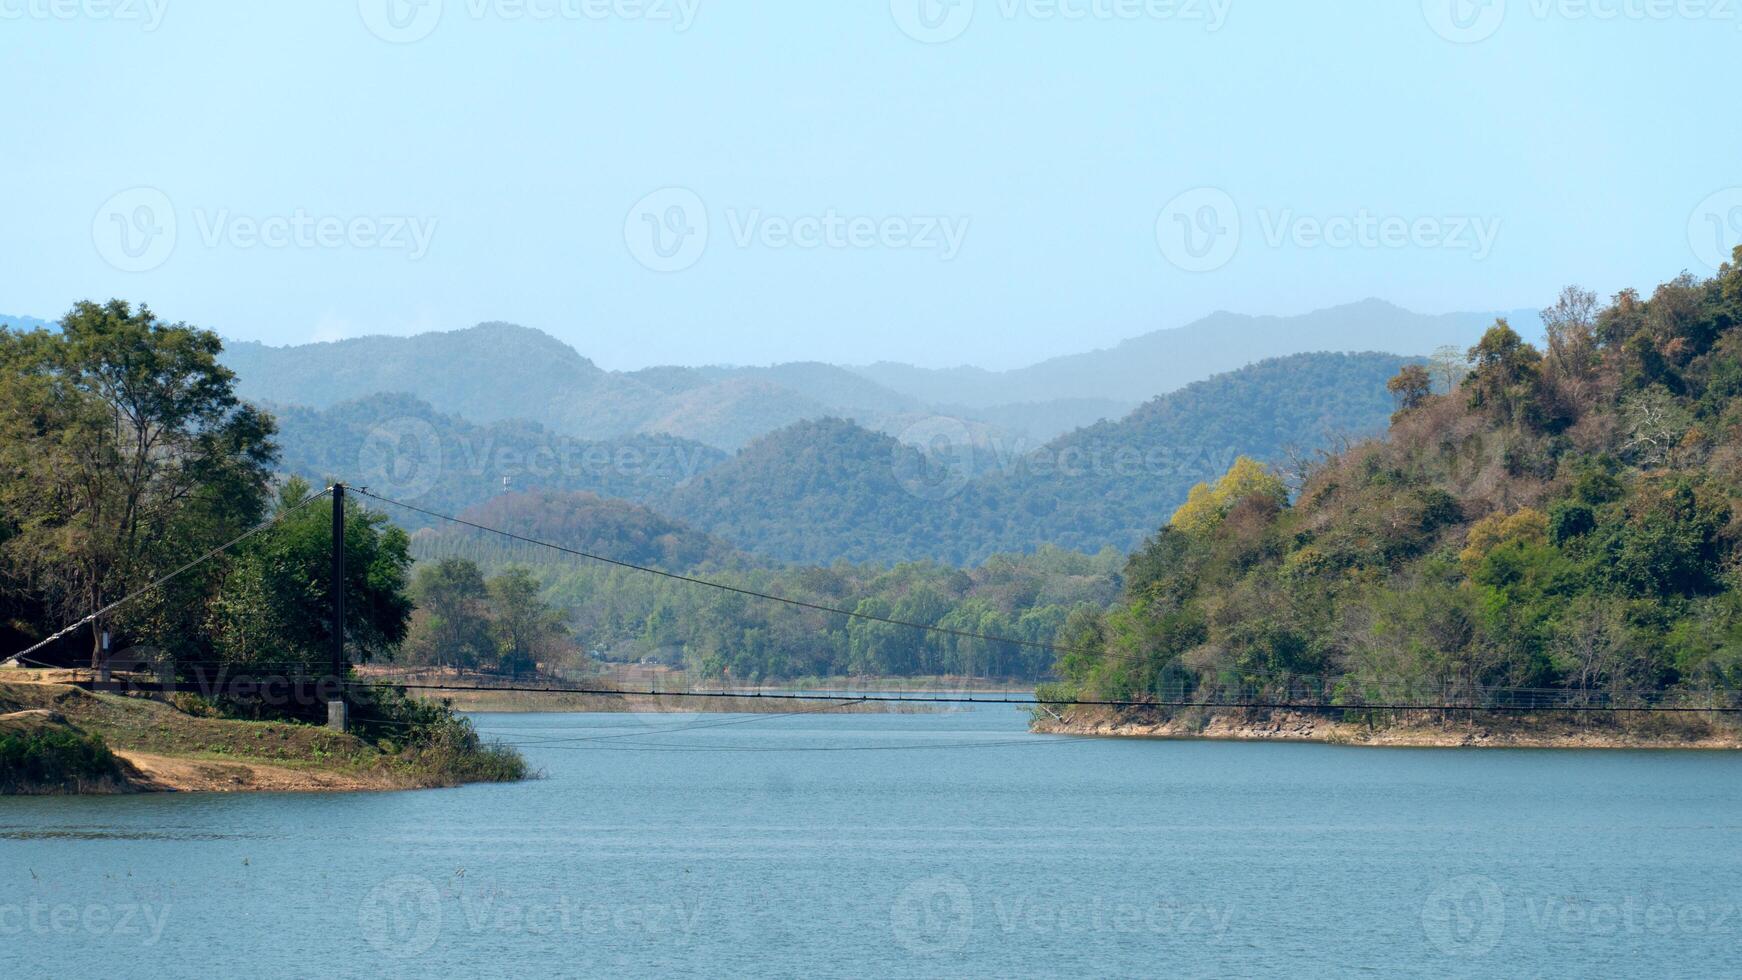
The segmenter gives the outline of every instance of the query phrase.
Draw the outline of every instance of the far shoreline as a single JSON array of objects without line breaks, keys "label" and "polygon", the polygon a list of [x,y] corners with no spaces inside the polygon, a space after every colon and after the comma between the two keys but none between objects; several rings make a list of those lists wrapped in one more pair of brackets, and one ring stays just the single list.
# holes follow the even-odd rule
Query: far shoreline
[{"label": "far shoreline", "polygon": [[1168,719],[1144,718],[1140,713],[1076,710],[1059,719],[1042,717],[1031,721],[1030,730],[1038,734],[1181,741],[1264,742],[1308,743],[1367,748],[1492,748],[1496,749],[1742,751],[1742,730],[1723,724],[1717,714],[1644,714],[1625,718],[1574,717],[1568,712],[1510,715],[1489,713],[1443,720],[1414,717],[1376,726],[1302,712],[1227,712],[1176,716]]}]

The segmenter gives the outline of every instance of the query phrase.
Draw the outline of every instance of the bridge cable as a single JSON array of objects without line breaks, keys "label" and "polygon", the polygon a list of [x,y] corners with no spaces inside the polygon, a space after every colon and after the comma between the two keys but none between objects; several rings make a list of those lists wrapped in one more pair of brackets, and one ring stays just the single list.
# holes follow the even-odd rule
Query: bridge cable
[{"label": "bridge cable", "polygon": [[1019,639],[896,619],[754,590],[716,581],[694,577],[595,554],[540,540],[427,509],[379,495],[365,488],[347,485],[347,489],[355,493],[437,519],[495,534],[524,543],[614,566],[750,597],[846,617],[921,630],[961,638],[1008,644],[1059,653],[1099,654],[1088,649],[1067,647],[1044,641]]},{"label": "bridge cable", "polygon": [[25,649],[0,660],[0,666],[19,661],[134,600],[158,589],[204,562],[221,554],[259,533],[272,527],[291,514],[332,491],[330,486],[312,493],[293,505],[279,511],[270,518],[256,525],[234,538],[210,550],[163,576],[91,613]]}]

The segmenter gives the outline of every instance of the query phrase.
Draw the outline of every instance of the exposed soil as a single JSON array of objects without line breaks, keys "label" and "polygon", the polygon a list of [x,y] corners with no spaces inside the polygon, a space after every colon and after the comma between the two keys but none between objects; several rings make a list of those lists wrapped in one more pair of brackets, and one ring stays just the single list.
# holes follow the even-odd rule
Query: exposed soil
[{"label": "exposed soil", "polygon": [[233,792],[237,791],[290,792],[355,791],[403,788],[382,776],[365,776],[316,770],[302,770],[261,763],[220,761],[172,757],[135,751],[114,750],[127,768],[130,782],[139,790],[150,791]]}]

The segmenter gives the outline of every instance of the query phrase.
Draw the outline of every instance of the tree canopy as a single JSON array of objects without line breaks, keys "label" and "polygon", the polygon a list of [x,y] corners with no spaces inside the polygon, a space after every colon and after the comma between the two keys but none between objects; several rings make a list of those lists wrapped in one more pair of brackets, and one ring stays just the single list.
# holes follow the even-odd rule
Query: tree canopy
[{"label": "tree canopy", "polygon": [[[8,528],[2,554],[10,577],[34,593],[56,618],[67,622],[91,613],[259,519],[266,505],[272,465],[276,458],[271,418],[236,398],[233,375],[215,360],[221,343],[212,332],[159,320],[148,308],[114,300],[102,305],[81,301],[62,319],[59,330],[0,331],[0,505]],[[187,647],[186,619],[175,614],[199,581],[178,583],[155,603],[122,610],[111,627],[147,633],[161,645]]]},{"label": "tree canopy", "polygon": [[1103,614],[1071,619],[1064,640],[1089,651],[1060,658],[1061,695],[1140,699],[1166,693],[1258,692],[1284,698],[1297,685],[1354,703],[1418,693],[1477,698],[1496,688],[1556,689],[1573,699],[1625,700],[1742,685],[1742,268],[1733,263],[1711,280],[1678,277],[1646,298],[1627,290],[1604,307],[1573,287],[1543,314],[1550,333],[1547,355],[1526,343],[1502,320],[1468,354],[1468,373],[1436,367],[1424,378],[1406,369],[1390,386],[1400,403],[1387,436],[1353,446],[1310,467],[1292,500],[1265,495],[1260,505],[1230,504],[1235,473],[1195,489],[1170,522],[1129,559],[1122,599]]}]

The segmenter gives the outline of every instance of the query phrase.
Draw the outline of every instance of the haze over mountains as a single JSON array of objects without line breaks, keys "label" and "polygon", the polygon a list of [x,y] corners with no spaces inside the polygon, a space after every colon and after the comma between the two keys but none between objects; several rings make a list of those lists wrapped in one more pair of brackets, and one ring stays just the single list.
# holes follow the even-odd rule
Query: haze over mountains
[{"label": "haze over mountains", "polygon": [[1316,351],[1377,351],[1421,356],[1446,343],[1467,348],[1495,318],[1494,313],[1415,314],[1377,299],[1296,316],[1263,318],[1221,312],[1182,327],[1155,331],[1110,348],[1052,359],[1014,371],[996,372],[970,367],[930,369],[889,362],[857,367],[800,361],[764,367],[657,367],[621,372],[602,369],[569,345],[537,330],[501,323],[410,337],[379,336],[287,347],[231,341],[224,361],[240,375],[242,395],[264,402],[320,408],[382,392],[412,393],[438,410],[482,423],[529,418],[567,436],[601,441],[636,434],[667,433],[731,451],[797,421],[836,415],[913,442],[912,425],[938,413],[959,417],[994,437],[1036,445],[1097,420],[1119,418],[1150,398],[1266,358]]},{"label": "haze over mountains", "polygon": [[1054,358],[1023,368],[999,373],[972,367],[932,370],[886,362],[851,369],[896,391],[922,401],[982,408],[1010,403],[1086,399],[1135,404],[1201,379],[1271,357],[1315,351],[1383,351],[1422,356],[1443,345],[1471,346],[1497,317],[1505,316],[1529,333],[1537,312],[1416,314],[1376,298],[1293,316],[1252,316],[1220,311],[1179,328],[1157,330],[1104,349]]},{"label": "haze over mountains", "polygon": [[[1089,552],[1136,547],[1182,501],[1192,484],[1219,476],[1240,453],[1271,462],[1381,430],[1394,406],[1384,384],[1408,359],[1395,355],[1314,353],[1266,360],[1157,397],[1124,418],[1073,431],[1039,446],[1002,440],[951,418],[935,417],[922,428],[929,438],[923,450],[839,417],[803,420],[759,438],[735,455],[675,436],[638,434],[597,441],[579,440],[518,419],[482,424],[442,413],[411,395],[375,395],[323,409],[278,406],[285,470],[318,481],[341,475],[385,495],[449,514],[505,494],[544,493],[554,506],[572,507],[561,495],[592,494],[631,501],[756,556],[790,562],[935,560],[972,565],[1000,552],[1026,552],[1048,544]],[[395,518],[413,529],[438,524],[413,512],[395,511]],[[596,520],[626,519],[627,511],[587,507]],[[647,537],[645,519],[623,534]]]}]

